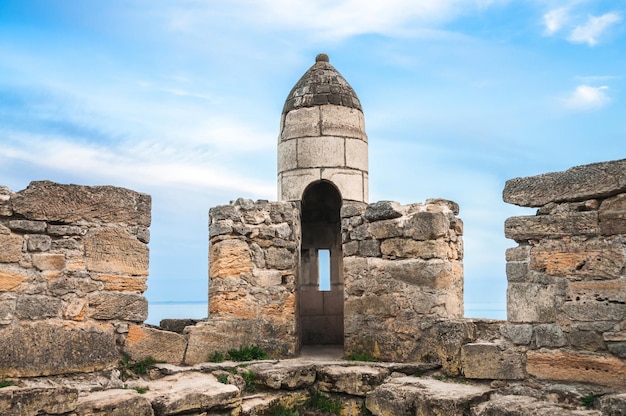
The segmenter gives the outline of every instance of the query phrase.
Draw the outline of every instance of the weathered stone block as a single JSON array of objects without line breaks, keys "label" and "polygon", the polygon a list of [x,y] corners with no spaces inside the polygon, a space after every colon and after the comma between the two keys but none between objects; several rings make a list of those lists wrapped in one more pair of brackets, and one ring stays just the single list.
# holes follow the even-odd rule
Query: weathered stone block
[{"label": "weathered stone block", "polygon": [[4,292],[13,291],[17,289],[22,283],[28,279],[28,276],[22,271],[0,268],[0,292]]},{"label": "weathered stone block", "polygon": [[506,249],[505,256],[507,262],[528,262],[530,259],[530,251],[532,246],[528,245],[520,245],[520,246]]},{"label": "weathered stone block", "polygon": [[363,114],[360,110],[341,105],[335,105],[331,104],[317,107],[321,113],[321,135],[334,135],[344,137],[352,137],[361,139],[367,142],[367,137],[365,131],[364,119]]},{"label": "weathered stone block", "polygon": [[508,320],[512,323],[547,323],[556,321],[557,311],[557,301],[556,296],[557,292],[554,285],[544,285],[532,283],[518,283],[512,282],[508,284],[507,295],[507,314]]},{"label": "weathered stone block", "polygon": [[4,186],[0,186],[0,216],[9,216],[13,215],[13,211],[11,202],[11,198],[14,194],[10,189]]},{"label": "weathered stone block", "polygon": [[626,194],[620,194],[620,195],[604,200],[601,205],[599,210],[600,232],[603,235],[607,235],[626,234]]},{"label": "weathered stone block", "polygon": [[285,115],[280,138],[281,143],[290,139],[304,137],[316,137],[321,135],[320,124],[320,108],[316,106],[296,109],[289,112]]},{"label": "weathered stone block", "polygon": [[300,169],[279,173],[279,181],[278,179],[279,189],[278,193],[280,201],[296,201],[301,199],[307,186],[314,181],[322,179],[321,174],[321,170],[318,168],[313,168],[309,169]]},{"label": "weathered stone block", "polygon": [[345,139],[340,137],[328,136],[323,137],[310,137],[297,139],[297,159],[299,168],[332,167],[343,166],[345,163]]},{"label": "weathered stone block", "polygon": [[506,265],[506,274],[508,282],[526,282],[528,279],[529,266],[529,262],[513,262],[509,261]]},{"label": "weathered stone block", "polygon": [[279,389],[288,390],[307,388],[313,385],[316,379],[316,369],[314,365],[309,363],[288,362],[284,361],[276,363],[264,363],[254,364],[248,367],[255,375],[255,381],[272,389],[279,390]]},{"label": "weathered stone block", "polygon": [[57,415],[64,414],[76,410],[78,395],[78,389],[67,387],[32,387],[28,388],[8,387],[0,390],[0,414],[7,416],[39,415],[43,414],[48,415]]},{"label": "weathered stone block", "polygon": [[371,222],[386,220],[397,218],[402,216],[400,205],[398,202],[388,201],[379,201],[368,205],[363,215],[364,218]]},{"label": "weathered stone block", "polygon": [[563,346],[567,344],[567,340],[563,332],[559,326],[555,324],[540,324],[535,326],[534,330],[535,340],[535,344],[537,348],[548,347],[559,347]]},{"label": "weathered stone block", "polygon": [[209,257],[210,275],[212,279],[232,276],[237,277],[251,274],[253,267],[250,250],[246,242],[238,239],[230,239],[210,244]]},{"label": "weathered stone block", "polygon": [[59,271],[64,269],[66,263],[64,254],[46,253],[34,253],[31,257],[34,266],[40,271],[53,270]]},{"label": "weathered stone block", "polygon": [[356,139],[346,138],[345,141],[346,150],[345,151],[346,161],[345,165],[349,168],[357,169],[363,171],[368,171],[368,146],[367,142],[360,139]]},{"label": "weathered stone block", "polygon": [[601,416],[596,410],[573,410],[570,406],[566,407],[547,401],[543,401],[533,397],[528,396],[514,395],[508,396],[494,395],[491,399],[475,406],[472,410],[472,416]]},{"label": "weathered stone block", "polygon": [[147,280],[147,276],[126,276],[102,274],[94,274],[90,277],[94,280],[102,282],[104,284],[103,288],[105,291],[122,292],[128,292],[143,293],[147,288],[146,282]]},{"label": "weathered stone block", "polygon": [[269,247],[266,252],[265,257],[267,267],[280,270],[294,269],[297,267],[296,262],[296,257],[294,253],[289,250],[285,248]]},{"label": "weathered stone block", "polygon": [[297,151],[297,147],[298,139],[294,140],[281,140],[278,144],[278,171],[281,172],[296,169],[298,166]]},{"label": "weathered stone block", "polygon": [[546,241],[532,248],[530,269],[551,275],[567,277],[571,279],[582,279],[586,278],[599,279],[616,279],[620,277],[623,266],[626,262],[626,249],[620,241],[598,240],[590,240],[585,242],[564,241]]},{"label": "weathered stone block", "polygon": [[526,369],[529,374],[540,379],[587,383],[623,388],[626,386],[626,364],[618,358],[608,355],[573,352],[557,350],[539,350],[537,351],[528,351]]},{"label": "weathered stone block", "polygon": [[19,235],[10,233],[12,234],[0,234],[0,263],[7,263],[20,262],[22,255],[22,250],[24,243],[24,239]]},{"label": "weathered stone block", "polygon": [[17,220],[11,220],[8,222],[8,226],[11,230],[16,231],[31,233],[42,233],[46,230],[47,224],[41,221]]},{"label": "weathered stone block", "polygon": [[134,360],[139,361],[148,357],[151,357],[159,361],[164,361],[168,363],[178,364],[182,362],[187,345],[187,341],[185,337],[176,333],[138,325],[131,325],[124,344],[124,351]]},{"label": "weathered stone block", "polygon": [[127,189],[109,186],[100,186],[90,187],[75,185],[63,185],[48,181],[37,181],[30,183],[26,189],[16,193],[12,199],[13,207],[16,214],[20,214],[29,220],[54,221],[72,224],[80,221],[106,223],[124,223],[130,225],[138,225],[149,226],[151,221],[151,199],[149,195],[136,192]]},{"label": "weathered stone block", "polygon": [[374,222],[369,225],[369,232],[372,237],[379,240],[387,238],[396,237],[402,236],[404,231],[401,223],[399,220],[395,220],[383,220]]},{"label": "weathered stone block", "polygon": [[142,295],[131,293],[107,292],[101,292],[88,295],[89,311],[89,316],[94,319],[101,320],[114,320],[116,319],[137,322],[142,322],[147,318],[148,312],[148,304],[146,298]]},{"label": "weathered stone block", "polygon": [[574,235],[598,235],[598,212],[578,212],[557,215],[537,216],[511,217],[505,221],[505,237],[520,242],[536,239],[568,237]]},{"label": "weathered stone block", "polygon": [[33,235],[26,235],[27,247],[28,252],[44,252],[49,250],[51,246],[52,240],[50,236],[46,235],[33,234]]},{"label": "weathered stone block", "polygon": [[626,393],[620,393],[616,394],[612,394],[603,396],[599,399],[599,405],[602,415],[611,416],[619,416],[626,415]]},{"label": "weathered stone block", "polygon": [[333,182],[337,187],[344,200],[361,201],[366,201],[367,185],[367,175],[363,172],[358,170],[341,168],[327,168],[320,171],[321,178]]},{"label": "weathered stone block", "polygon": [[522,354],[512,351],[504,351],[500,349],[498,345],[487,343],[471,343],[463,346],[461,350],[461,360],[463,373],[466,378],[475,379],[486,379],[515,380],[524,379],[525,375]]},{"label": "weathered stone block", "polygon": [[0,300],[0,325],[7,325],[13,322],[15,315],[16,303],[17,297],[13,295],[4,295]]},{"label": "weathered stone block", "polygon": [[55,225],[51,224],[47,226],[47,232],[49,235],[62,236],[82,236],[86,234],[87,228],[85,227],[69,225]]},{"label": "weathered stone block", "polygon": [[16,309],[16,316],[21,319],[36,320],[58,317],[62,316],[63,306],[62,299],[41,295],[22,295],[17,298]]},{"label": "weathered stone block", "polygon": [[149,252],[148,247],[124,230],[116,228],[103,228],[90,230],[84,238],[85,252],[87,260],[87,269],[91,271],[107,273],[115,273],[135,275],[148,275]]},{"label": "weathered stone block", "polygon": [[383,241],[380,247],[381,253],[386,256],[402,258],[420,258],[425,260],[437,258],[440,259],[447,259],[449,256],[449,244],[442,240],[416,241],[411,239],[391,238]]},{"label": "weathered stone block", "polygon": [[405,226],[404,232],[406,236],[410,237],[416,240],[434,240],[441,237],[446,236],[450,227],[450,222],[448,216],[442,212],[432,212],[427,211],[423,212],[418,212],[412,215]]},{"label": "weathered stone block", "polygon": [[626,159],[590,164],[571,168],[565,171],[544,174],[536,176],[523,178],[517,178],[507,181],[503,193],[503,200],[508,203],[516,204],[520,206],[537,207],[545,205],[550,202],[573,201],[614,195],[626,191]]},{"label": "weathered stone block", "polygon": [[365,240],[359,242],[359,252],[361,256],[368,257],[380,257],[381,253],[380,244],[377,240]]},{"label": "weathered stone block", "polygon": [[317,372],[317,386],[321,391],[339,393],[343,393],[358,396],[364,396],[382,383],[389,373],[388,369],[363,366],[350,366],[348,367],[331,365],[319,368]]},{"label": "weathered stone block", "polygon": [[500,331],[503,336],[518,345],[526,345],[530,344],[532,338],[533,330],[533,326],[530,324],[505,324],[500,327]]},{"label": "weathered stone block", "polygon": [[218,221],[227,220],[233,221],[237,222],[241,220],[241,214],[237,208],[233,205],[223,205],[210,208],[209,212],[210,222],[212,224]]},{"label": "weathered stone block", "polygon": [[613,280],[614,281],[590,281],[572,282],[568,285],[566,301],[562,307],[565,314],[571,319],[579,321],[597,321],[608,320],[619,321],[625,316],[626,310],[626,282]]},{"label": "weathered stone block", "polygon": [[115,366],[119,358],[119,354],[115,341],[115,335],[112,325],[75,324],[67,321],[56,321],[48,320],[44,322],[23,323],[0,329],[0,376],[19,377],[25,377],[95,371]]},{"label": "weathered stone block", "polygon": [[79,397],[76,406],[75,414],[80,415],[98,416],[154,416],[154,412],[151,404],[147,398],[133,390],[125,389],[111,389],[109,390],[91,392],[87,395]]}]

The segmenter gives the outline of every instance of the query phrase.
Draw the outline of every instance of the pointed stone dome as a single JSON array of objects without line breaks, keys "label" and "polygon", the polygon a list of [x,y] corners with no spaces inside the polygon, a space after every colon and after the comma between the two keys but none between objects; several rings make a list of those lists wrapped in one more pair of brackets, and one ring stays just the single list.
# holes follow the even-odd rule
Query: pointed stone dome
[{"label": "pointed stone dome", "polygon": [[292,110],[305,107],[310,107],[328,104],[338,105],[357,109],[362,111],[361,104],[356,94],[350,85],[336,69],[329,62],[329,57],[325,54],[317,55],[315,64],[302,76],[292,89],[287,98],[283,108],[282,114],[285,114]]}]

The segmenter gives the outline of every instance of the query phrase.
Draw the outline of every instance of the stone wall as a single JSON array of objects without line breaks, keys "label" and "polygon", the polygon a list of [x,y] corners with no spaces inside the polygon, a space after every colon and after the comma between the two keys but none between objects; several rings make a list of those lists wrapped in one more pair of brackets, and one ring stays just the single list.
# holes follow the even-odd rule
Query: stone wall
[{"label": "stone wall", "polygon": [[463,270],[462,266],[463,248],[462,238],[463,228],[462,222],[458,217],[458,205],[450,201],[431,199],[422,204],[401,205],[397,203],[384,201],[368,205],[356,203],[344,203],[341,213],[344,263],[345,303],[345,350],[347,354],[366,352],[384,360],[404,361],[424,358],[433,352],[422,343],[425,334],[433,330],[431,321],[446,318],[461,318],[463,314]]},{"label": "stone wall", "polygon": [[150,196],[125,189],[106,186],[92,187],[64,185],[43,181],[31,183],[25,190],[15,193],[4,187],[0,187],[0,376],[19,377],[92,371],[114,366],[119,358],[121,345],[131,323],[142,323],[148,314],[147,301],[142,294],[146,289],[149,255],[148,249],[151,202]]},{"label": "stone wall", "polygon": [[189,342],[185,362],[190,363],[206,362],[211,353],[254,344],[260,346],[274,356],[291,356],[299,352],[299,340],[297,322],[297,286],[296,281],[300,258],[300,219],[297,204],[292,202],[271,202],[240,199],[229,205],[215,207],[210,210],[209,291],[209,320],[187,328]]},{"label": "stone wall", "polygon": [[567,171],[507,181],[504,191],[504,201],[522,206],[538,207],[536,215],[510,218],[505,223],[505,236],[514,240],[520,245],[507,251],[508,305],[508,323],[502,329],[506,339],[526,352],[526,370],[528,375],[543,379],[587,382],[625,387],[626,368],[626,298],[626,159],[577,167]]}]

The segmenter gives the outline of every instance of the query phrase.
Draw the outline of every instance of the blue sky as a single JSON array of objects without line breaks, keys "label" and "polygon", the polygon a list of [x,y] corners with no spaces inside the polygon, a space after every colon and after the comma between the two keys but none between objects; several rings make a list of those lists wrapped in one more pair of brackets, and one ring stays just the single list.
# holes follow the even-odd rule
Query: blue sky
[{"label": "blue sky", "polygon": [[33,179],[88,185],[118,185],[153,195],[150,279],[146,295],[150,301],[207,300],[207,209],[241,197],[276,200],[276,147],[281,108],[292,86],[313,63],[315,55],[323,51],[354,88],[363,104],[370,146],[370,202],[393,199],[407,204],[438,196],[459,202],[465,226],[465,302],[504,303],[506,287],[504,250],[516,244],[503,238],[503,223],[507,217],[535,212],[502,203],[501,194],[506,179],[567,169],[571,166],[626,157],[626,5],[622,1],[548,0],[388,0],[384,2],[345,0],[174,1],[146,0],[73,1],[65,0],[3,0],[0,4],[0,183],[17,192]]}]

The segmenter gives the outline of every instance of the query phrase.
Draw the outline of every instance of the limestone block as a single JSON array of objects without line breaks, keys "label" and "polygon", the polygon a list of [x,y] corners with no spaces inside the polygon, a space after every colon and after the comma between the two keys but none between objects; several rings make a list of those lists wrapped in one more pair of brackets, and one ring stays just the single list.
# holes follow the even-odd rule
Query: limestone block
[{"label": "limestone block", "polygon": [[450,227],[450,222],[447,215],[442,212],[433,212],[426,211],[413,214],[405,226],[405,236],[410,237],[416,240],[432,240],[446,236]]},{"label": "limestone block", "polygon": [[7,325],[12,323],[15,316],[16,303],[17,297],[13,295],[5,295],[0,298],[0,325]]},{"label": "limestone block", "polygon": [[280,143],[290,139],[304,137],[316,137],[321,136],[320,123],[320,107],[309,107],[301,108],[290,111],[285,115],[281,126]]},{"label": "limestone block", "polygon": [[626,191],[626,159],[578,166],[561,172],[549,173],[531,177],[512,179],[506,182],[503,194],[503,201],[521,206],[536,207],[542,206],[551,202],[572,201],[596,198],[620,193]]},{"label": "limestone block", "polygon": [[361,256],[368,257],[381,257],[381,250],[379,241],[375,240],[366,240],[358,242],[359,248],[359,252]]},{"label": "limestone block", "polygon": [[556,215],[511,217],[505,221],[505,237],[519,242],[536,239],[551,238],[559,238],[577,235],[586,236],[596,235],[598,232],[598,212],[576,212]]},{"label": "limestone block", "polygon": [[500,331],[502,335],[506,338],[510,340],[515,344],[520,345],[526,345],[530,344],[532,338],[533,330],[533,326],[530,324],[505,324],[500,327]]},{"label": "limestone block", "polygon": [[63,306],[62,300],[57,298],[41,295],[21,295],[17,298],[16,309],[16,316],[20,319],[37,320],[58,317],[62,316]]},{"label": "limestone block", "polygon": [[363,215],[367,208],[368,204],[362,202],[346,201],[342,205],[340,213],[341,218],[346,218]]},{"label": "limestone block", "polygon": [[506,263],[506,274],[508,282],[525,282],[529,280],[529,262],[512,262],[510,261]]},{"label": "limestone block", "polygon": [[142,395],[131,389],[110,389],[108,390],[91,392],[78,398],[75,411],[77,415],[102,416],[155,416],[150,401]]},{"label": "limestone block", "polygon": [[78,390],[70,387],[17,387],[12,386],[0,389],[0,414],[7,416],[39,415],[43,414],[48,415],[57,415],[64,414],[76,410],[78,395]]},{"label": "limestone block", "polygon": [[389,373],[388,369],[363,366],[350,366],[348,367],[333,365],[318,368],[317,375],[317,386],[321,391],[337,393],[343,393],[356,396],[364,396],[369,392],[382,383]]},{"label": "limestone block", "polygon": [[281,285],[282,281],[282,275],[280,271],[276,270],[263,270],[255,268],[252,273],[253,277],[255,278],[254,285],[260,287],[268,287],[277,286]]},{"label": "limestone block", "polygon": [[471,406],[488,400],[492,390],[486,386],[454,383],[425,378],[409,377],[396,377],[383,384],[367,395],[366,406],[373,414],[378,415],[411,416],[415,415],[424,416],[430,415],[443,416],[458,416],[469,415]]},{"label": "limestone block", "polygon": [[236,386],[219,383],[215,377],[211,375],[192,372],[193,373],[180,373],[165,377],[149,384],[149,391],[143,396],[150,401],[156,415],[198,414],[202,412],[231,409],[237,408],[241,403],[240,391]]},{"label": "limestone block", "polygon": [[29,233],[43,233],[46,229],[48,225],[44,222],[40,221],[18,220],[11,220],[8,222],[8,226],[11,230]]},{"label": "limestone block", "polygon": [[345,160],[345,141],[343,138],[331,136],[326,136],[322,137],[314,137],[297,139],[297,160],[298,168],[335,167],[341,167],[346,165]]},{"label": "limestone block", "polygon": [[298,140],[289,140],[287,141],[281,141],[278,145],[278,171],[282,172],[298,168],[297,147]]},{"label": "limestone block", "polygon": [[346,166],[350,168],[356,169],[367,172],[368,170],[368,147],[367,142],[359,139],[352,139],[346,138],[345,145]]},{"label": "limestone block", "polygon": [[57,297],[63,296],[69,293],[73,293],[82,297],[87,293],[96,291],[98,288],[98,284],[92,281],[88,276],[77,274],[61,274],[50,281],[48,284],[49,293]]},{"label": "limestone block", "polygon": [[321,170],[317,168],[311,169],[299,169],[279,174],[279,197],[281,201],[294,201],[301,200],[305,189],[310,184],[321,179]]},{"label": "limestone block", "polygon": [[191,326],[195,325],[203,320],[193,319],[189,319],[185,318],[181,319],[171,319],[167,318],[169,319],[164,319],[160,321],[159,326],[163,329],[167,331],[174,332],[181,334],[183,334],[184,330],[187,326]]},{"label": "limestone block", "polygon": [[372,237],[376,239],[382,239],[395,237],[399,237],[403,235],[403,225],[400,220],[384,220],[370,223],[369,228],[369,232]]},{"label": "limestone block", "polygon": [[547,323],[556,321],[557,311],[557,307],[556,288],[552,285],[544,285],[533,283],[518,283],[512,282],[508,284],[507,293],[507,319],[512,323]]},{"label": "limestone block", "polygon": [[63,313],[63,318],[70,319],[76,321],[83,321],[87,315],[88,305],[85,299],[73,298],[68,302]]},{"label": "limestone block", "polygon": [[149,252],[148,247],[124,230],[116,228],[103,228],[90,230],[84,238],[85,249],[85,253],[87,260],[87,269],[91,271],[107,273],[115,273],[135,275],[148,275],[148,270]]},{"label": "limestone block", "polygon": [[94,274],[90,277],[94,280],[104,283],[103,290],[107,291],[143,293],[147,288],[146,282],[147,280],[147,276],[126,276],[103,274]]},{"label": "limestone block", "polygon": [[81,236],[85,235],[88,229],[84,227],[69,225],[59,225],[49,224],[47,227],[47,232],[49,235],[62,236]]},{"label": "limestone block", "polygon": [[19,377],[25,377],[82,372],[89,372],[114,367],[119,359],[119,353],[116,346],[114,329],[111,325],[98,325],[65,321],[46,320],[48,321],[30,323],[26,322],[0,329],[0,376]]},{"label": "limestone block", "polygon": [[185,364],[192,365],[200,363],[207,362],[212,354],[216,352],[227,352],[229,349],[256,344],[256,337],[260,331],[260,326],[258,320],[248,319],[242,319],[222,320],[210,318],[208,321],[199,323],[191,327],[186,327],[185,332],[188,336],[188,345],[185,357]]},{"label": "limestone block", "polygon": [[587,351],[602,351],[608,349],[615,354],[621,356],[611,349],[611,343],[605,343],[601,334],[593,330],[571,329],[567,335],[568,340],[570,345],[580,350]]},{"label": "limestone block", "polygon": [[603,354],[574,352],[558,350],[543,350],[528,351],[526,369],[528,374],[544,380],[555,380],[595,384],[619,388],[624,388],[626,384],[626,363],[619,359],[610,355]]},{"label": "limestone block", "polygon": [[210,208],[209,213],[210,221],[211,225],[218,221],[228,220],[230,221],[237,222],[241,220],[241,214],[239,210],[233,205],[223,205]]},{"label": "limestone block", "polygon": [[228,239],[216,243],[212,243],[209,252],[209,256],[210,276],[212,279],[232,276],[237,277],[251,274],[253,268],[252,259],[249,247],[244,241],[237,239]]},{"label": "limestone block", "polygon": [[65,269],[66,260],[64,254],[46,253],[34,253],[31,257],[33,264],[37,269],[41,271],[52,270],[59,271]]},{"label": "limestone block", "polygon": [[316,379],[316,366],[310,363],[280,361],[277,363],[263,363],[253,364],[248,367],[255,375],[255,381],[260,384],[274,390],[291,390],[308,388],[312,386]]},{"label": "limestone block", "polygon": [[525,378],[522,354],[508,350],[502,351],[498,345],[489,343],[471,343],[463,346],[461,350],[461,358],[463,373],[466,378],[475,379],[518,380]]},{"label": "limestone block", "polygon": [[13,211],[11,202],[11,198],[14,194],[10,189],[4,186],[0,186],[0,216],[13,216]]},{"label": "limestone block", "polygon": [[568,286],[566,294],[566,301],[562,307],[565,314],[571,319],[579,321],[599,321],[603,320],[612,321],[618,321],[624,318],[626,310],[626,282],[614,280],[612,281],[591,281],[571,282]]},{"label": "limestone block", "polygon": [[99,186],[91,187],[75,185],[63,185],[48,181],[36,181],[30,183],[26,189],[16,193],[12,200],[14,212],[29,220],[52,221],[72,224],[80,222],[119,223],[124,223],[128,225],[138,225],[149,226],[151,221],[151,199],[149,195],[136,192],[127,189],[109,186]]},{"label": "limestone block", "polygon": [[22,257],[22,249],[24,245],[24,239],[19,235],[11,233],[12,234],[0,234],[0,263],[8,263],[19,262]]},{"label": "limestone block", "polygon": [[568,241],[545,241],[531,249],[531,269],[553,276],[563,276],[572,279],[582,279],[586,278],[601,279],[615,279],[620,278],[623,266],[626,262],[626,250],[622,242],[606,240],[589,240],[584,242]]},{"label": "limestone block", "polygon": [[22,271],[0,268],[0,292],[4,292],[13,291],[17,289],[22,283],[28,279],[28,276]]},{"label": "limestone block", "polygon": [[459,263],[440,260],[432,260],[426,261],[419,259],[387,260],[382,259],[372,259],[370,273],[372,277],[378,279],[383,278],[401,281],[421,289],[425,288],[434,289],[451,289],[455,287],[455,283],[462,278],[462,268]]},{"label": "limestone block", "polygon": [[148,312],[148,304],[146,298],[141,295],[132,293],[110,292],[91,293],[88,297],[89,309],[89,317],[99,320],[124,320],[136,322],[142,322],[147,318]]},{"label": "limestone block", "polygon": [[539,324],[534,327],[535,346],[538,348],[547,347],[558,347],[565,346],[568,342],[563,332],[559,326],[555,324]]},{"label": "limestone block", "polygon": [[385,256],[396,258],[418,258],[426,260],[431,259],[448,259],[449,255],[449,245],[443,240],[416,241],[411,239],[395,238],[391,238],[383,241],[380,246],[381,253]]},{"label": "limestone block", "polygon": [[364,181],[363,172],[357,170],[328,168],[321,171],[321,179],[325,179],[330,181],[336,185],[341,195],[344,200],[361,201],[366,201],[364,190],[366,185]]},{"label": "limestone block", "polygon": [[600,232],[603,235],[607,235],[626,234],[626,194],[624,193],[604,200],[600,206],[599,210]]},{"label": "limestone block", "polygon": [[187,345],[186,337],[176,333],[138,325],[130,325],[129,330],[124,345],[124,352],[130,356],[134,361],[139,361],[148,357],[151,357],[159,361],[164,361],[168,363],[178,364],[182,363]]},{"label": "limestone block", "polygon": [[360,110],[353,108],[330,104],[332,105],[324,105],[319,107],[321,114],[321,134],[325,136],[331,135],[343,137],[352,137],[367,141],[367,136],[365,132],[365,127],[363,114]]},{"label": "limestone block", "polygon": [[283,270],[294,269],[297,267],[295,253],[285,248],[271,247],[266,250],[265,257],[267,267],[279,270]]},{"label": "limestone block", "polygon": [[531,245],[520,245],[520,246],[506,249],[505,256],[507,262],[528,262],[530,259],[530,255]]},{"label": "limestone block", "polygon": [[363,217],[370,222],[393,219],[398,218],[402,216],[401,207],[398,202],[390,201],[379,201],[368,205],[364,212]]},{"label": "limestone block", "polygon": [[569,407],[562,407],[554,403],[540,400],[534,397],[517,395],[494,395],[490,400],[477,405],[472,410],[472,416],[600,416],[599,412],[595,410],[574,410]]},{"label": "limestone block", "polygon": [[611,416],[620,416],[626,414],[626,393],[620,393],[607,395],[602,396],[599,400],[599,405],[602,415]]},{"label": "limestone block", "polygon": [[49,250],[51,246],[52,241],[51,237],[47,235],[34,234],[32,235],[26,235],[27,247],[28,252],[44,252]]}]

